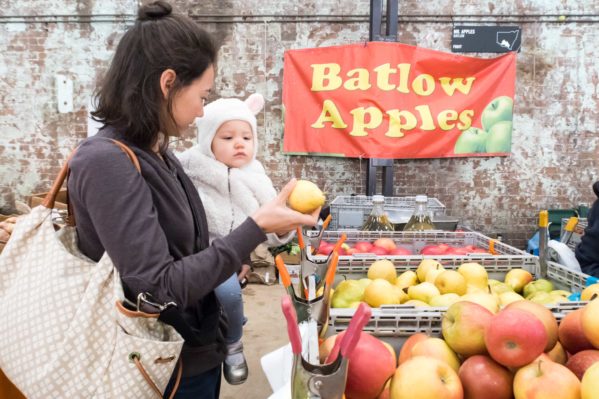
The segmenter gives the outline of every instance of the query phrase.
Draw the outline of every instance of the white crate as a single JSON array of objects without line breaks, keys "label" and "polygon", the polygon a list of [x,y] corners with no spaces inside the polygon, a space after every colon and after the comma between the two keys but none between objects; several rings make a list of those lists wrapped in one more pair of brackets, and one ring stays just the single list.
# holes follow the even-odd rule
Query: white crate
[{"label": "white crate", "polygon": [[[359,241],[367,241],[371,242],[379,238],[385,237],[393,239],[396,245],[405,247],[411,250],[414,254],[409,256],[391,255],[385,255],[377,256],[373,255],[357,254],[349,256],[340,256],[340,262],[339,267],[343,270],[347,266],[357,270],[361,267],[367,269],[364,262],[369,260],[368,266],[374,259],[390,259],[402,267],[402,271],[416,268],[423,258],[434,258],[448,268],[455,268],[465,262],[476,262],[486,267],[492,267],[498,271],[507,271],[517,267],[524,268],[536,274],[538,266],[538,257],[499,241],[479,233],[470,231],[456,232],[432,231],[413,232],[355,231],[324,231],[323,240],[330,242],[337,242],[343,233],[347,235],[346,243],[350,244]],[[473,245],[488,250],[493,249],[496,254],[444,255],[420,255],[423,246],[442,243],[454,246],[462,246]],[[314,258],[323,259],[324,255],[315,255]],[[317,232],[309,231],[308,234],[315,236]],[[308,248],[309,255],[312,248]]]},{"label": "white crate", "polygon": [[[393,344],[400,347],[408,336],[421,332],[434,336],[440,335],[443,315],[447,308],[441,307],[436,308],[418,307],[403,305],[386,305],[380,308],[373,308],[371,318],[364,330],[378,337],[393,337],[398,339]],[[556,289],[562,289],[574,292],[581,291],[585,286],[587,275],[570,271],[563,266],[549,261],[547,278],[553,282]],[[355,311],[354,309],[330,308],[329,334],[337,333],[346,330]],[[368,267],[372,261],[362,261],[355,261],[350,265],[338,266],[336,278],[337,282],[347,278],[356,279],[366,277]],[[576,302],[572,301],[547,306],[559,322],[568,313],[585,306],[587,302]],[[485,268],[491,278],[503,280],[507,271],[512,269],[501,265],[492,265],[486,264]],[[396,259],[392,259],[398,273],[408,270],[415,270],[414,266],[408,268]],[[460,264],[445,265],[449,269],[456,269]],[[537,277],[535,271],[524,267]]]}]

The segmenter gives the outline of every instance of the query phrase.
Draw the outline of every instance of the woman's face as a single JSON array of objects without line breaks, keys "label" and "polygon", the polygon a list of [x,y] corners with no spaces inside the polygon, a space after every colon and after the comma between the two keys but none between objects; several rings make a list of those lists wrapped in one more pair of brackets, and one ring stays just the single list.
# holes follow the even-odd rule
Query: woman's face
[{"label": "woman's face", "polygon": [[174,119],[179,131],[183,131],[189,127],[194,122],[197,117],[203,116],[204,112],[204,104],[213,86],[215,76],[214,67],[210,65],[202,75],[194,80],[191,84],[180,89],[174,96],[172,104],[172,111]]}]

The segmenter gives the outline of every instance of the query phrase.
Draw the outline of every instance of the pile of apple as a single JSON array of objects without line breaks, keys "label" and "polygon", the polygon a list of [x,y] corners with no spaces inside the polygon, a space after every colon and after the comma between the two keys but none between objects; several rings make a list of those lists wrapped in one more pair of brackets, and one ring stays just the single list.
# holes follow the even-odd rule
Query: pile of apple
[{"label": "pile of apple", "polygon": [[[339,255],[344,256],[359,254],[372,254],[381,256],[390,255],[401,256],[414,255],[413,251],[408,248],[398,245],[391,238],[383,237],[372,242],[364,241],[358,241],[354,243],[344,243],[339,250]],[[467,245],[459,247],[442,243],[440,244],[433,244],[424,246],[420,251],[420,255],[457,255],[480,254],[489,254],[489,250],[471,245]],[[336,244],[322,240],[317,251],[317,255],[329,255]]]},{"label": "pile of apple", "polygon": [[[419,333],[410,336],[403,345],[396,360],[394,350],[389,345],[363,332],[353,355],[349,358],[348,375],[345,393],[346,399],[435,399],[439,398],[448,399],[533,399],[544,398],[567,399],[599,399],[599,300],[593,300],[584,307],[568,314],[559,325],[551,311],[542,305],[524,300],[509,304],[495,315],[484,307],[469,301],[455,303],[447,310],[442,323],[442,339]],[[324,340],[321,346],[321,360],[327,364],[336,358],[341,334]]]},{"label": "pile of apple", "polygon": [[441,263],[432,259],[423,259],[415,271],[406,271],[398,276],[394,264],[390,260],[382,259],[372,263],[369,268],[367,278],[343,281],[336,286],[332,299],[331,306],[337,308],[355,308],[363,301],[373,308],[383,305],[397,305],[401,304],[417,306],[447,307],[459,301],[471,301],[482,305],[493,313],[497,313],[501,307],[523,299],[542,304],[551,304],[568,301],[569,291],[554,290],[553,284],[546,279],[533,280],[533,274],[523,269],[512,269],[506,274],[504,282],[488,278],[488,273],[480,264],[471,262],[462,264],[457,270],[446,270]]}]

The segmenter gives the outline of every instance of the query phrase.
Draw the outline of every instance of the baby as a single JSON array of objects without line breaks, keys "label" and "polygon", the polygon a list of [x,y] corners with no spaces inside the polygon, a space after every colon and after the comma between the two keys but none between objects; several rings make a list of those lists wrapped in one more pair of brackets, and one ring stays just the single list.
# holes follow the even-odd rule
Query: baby
[{"label": "baby", "polygon": [[[273,199],[277,194],[261,163],[256,160],[257,143],[257,124],[255,115],[264,107],[264,100],[261,94],[253,94],[244,101],[232,98],[215,100],[204,108],[204,116],[196,121],[198,132],[198,144],[178,156],[186,172],[198,190],[207,216],[210,241],[228,234],[263,204]],[[224,375],[227,382],[234,385],[243,383],[247,379],[248,371],[241,340],[244,320],[240,281],[244,275],[233,275],[215,290],[228,318],[229,326],[226,338],[228,351],[224,366]],[[269,246],[277,246],[287,243],[293,236],[293,232],[282,237],[272,234],[267,235]],[[243,274],[249,270],[249,258],[243,264]]]}]

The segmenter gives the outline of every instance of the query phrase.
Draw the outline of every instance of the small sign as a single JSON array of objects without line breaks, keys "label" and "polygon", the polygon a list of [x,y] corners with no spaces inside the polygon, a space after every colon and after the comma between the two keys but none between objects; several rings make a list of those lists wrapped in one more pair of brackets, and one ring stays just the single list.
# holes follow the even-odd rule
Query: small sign
[{"label": "small sign", "polygon": [[451,51],[455,53],[465,53],[469,52],[478,53],[503,53],[513,51],[519,51],[521,46],[521,28],[517,26],[469,26],[457,25],[453,27]]}]

